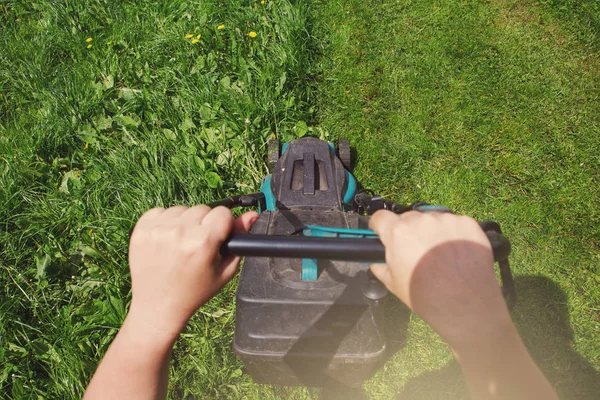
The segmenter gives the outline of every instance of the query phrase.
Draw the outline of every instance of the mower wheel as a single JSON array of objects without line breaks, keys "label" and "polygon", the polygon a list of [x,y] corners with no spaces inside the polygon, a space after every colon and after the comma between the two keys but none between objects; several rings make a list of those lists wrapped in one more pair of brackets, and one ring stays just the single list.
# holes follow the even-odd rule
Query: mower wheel
[{"label": "mower wheel", "polygon": [[337,143],[337,152],[338,157],[341,161],[345,169],[352,172],[352,160],[351,149],[349,140],[345,139],[339,139]]},{"label": "mower wheel", "polygon": [[267,164],[269,172],[271,173],[274,171],[276,164],[280,157],[280,151],[279,140],[273,139],[268,141],[267,148]]}]

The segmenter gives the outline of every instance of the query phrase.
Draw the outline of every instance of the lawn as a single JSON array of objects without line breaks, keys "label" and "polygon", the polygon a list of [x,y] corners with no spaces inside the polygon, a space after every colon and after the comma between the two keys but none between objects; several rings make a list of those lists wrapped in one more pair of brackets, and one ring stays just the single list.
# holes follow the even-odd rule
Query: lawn
[{"label": "lawn", "polygon": [[[267,169],[263,158],[266,140],[275,136],[283,141],[305,135],[349,138],[359,154],[355,173],[361,184],[402,203],[422,200],[446,205],[463,214],[499,221],[513,245],[512,263],[519,299],[512,315],[534,357],[563,399],[594,399],[600,395],[600,140],[600,4],[585,0],[395,1],[391,0],[231,1],[110,2],[101,0],[42,0],[27,2],[0,0],[0,392],[7,398],[78,398],[125,316],[130,298],[126,253],[128,233],[138,217],[150,207],[202,203],[231,194],[255,190]],[[176,346],[170,372],[170,398],[213,398],[300,399],[320,397],[319,389],[279,388],[254,384],[231,349],[236,280],[195,315]],[[463,399],[466,395],[460,372],[447,347],[422,321],[413,315],[398,336],[406,339],[388,363],[363,388],[367,398]]]}]

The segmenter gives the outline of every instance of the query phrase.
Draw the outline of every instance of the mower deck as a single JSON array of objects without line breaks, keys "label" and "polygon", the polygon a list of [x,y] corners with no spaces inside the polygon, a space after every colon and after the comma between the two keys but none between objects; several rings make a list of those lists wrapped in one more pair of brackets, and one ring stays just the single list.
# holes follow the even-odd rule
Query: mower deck
[{"label": "mower deck", "polygon": [[[374,297],[369,289],[374,283],[368,272],[368,265],[364,263],[323,260],[317,262],[317,280],[302,280],[302,260],[298,259],[247,257],[244,262],[237,297],[236,326],[234,349],[255,381],[278,385],[324,386],[336,382],[351,386],[359,385],[374,373],[383,360],[386,347],[386,339],[383,332],[383,316],[381,301],[386,292]],[[250,234],[263,235],[298,235],[308,225],[344,228],[359,228],[359,216],[345,204],[345,199],[353,199],[356,183],[327,142],[312,138],[302,138],[291,143],[275,166],[273,174],[266,177],[263,183],[267,209],[262,211]]]}]

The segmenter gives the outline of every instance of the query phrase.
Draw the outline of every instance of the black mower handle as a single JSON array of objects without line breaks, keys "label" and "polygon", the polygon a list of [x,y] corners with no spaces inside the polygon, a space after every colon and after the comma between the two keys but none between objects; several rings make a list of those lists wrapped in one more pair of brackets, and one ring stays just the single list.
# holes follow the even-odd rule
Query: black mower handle
[{"label": "black mower handle", "polygon": [[[326,259],[344,261],[381,262],[385,262],[385,248],[379,239],[372,238],[344,238],[297,236],[255,235],[238,234],[230,237],[221,247],[221,254],[225,256],[237,256]],[[507,260],[510,251],[510,243],[502,235],[492,231],[486,233],[491,243],[495,261]]]},{"label": "black mower handle", "polygon": [[[378,262],[385,262],[385,248],[378,238],[343,238],[263,235],[231,235],[221,247],[221,255],[226,256],[234,256],[297,258],[322,259],[345,261]],[[494,221],[478,222],[489,240],[492,247],[494,259],[498,264],[502,283],[502,291],[508,307],[512,308],[516,302],[516,293],[508,258],[511,250],[510,242],[503,236],[499,225]],[[400,206],[395,203],[386,201],[380,196],[371,196],[365,192],[357,194],[355,201],[355,207],[361,214],[365,213],[369,215],[380,209],[388,209],[398,214],[412,210],[424,212],[453,212],[448,208],[421,202],[414,203],[410,206]],[[265,197],[263,193],[259,192],[254,194],[234,196],[209,204],[211,208],[218,206],[224,206],[229,208],[258,206],[265,209]]]},{"label": "black mower handle", "polygon": [[[226,256],[234,256],[289,258],[304,258],[338,260],[340,261],[385,262],[385,248],[379,239],[373,238],[347,238],[295,236],[261,235],[239,234],[233,235],[224,242],[221,248],[221,255]],[[494,222],[484,222],[479,223],[490,241],[495,261],[498,262],[502,284],[501,289],[508,307],[512,308],[516,302],[516,293],[508,258],[511,249],[509,241],[500,233],[499,226]]]},{"label": "black mower handle", "polygon": [[301,258],[324,259],[348,261],[385,262],[385,250],[380,240],[376,239],[358,239],[323,237],[295,236],[251,235],[232,235],[222,246],[221,251],[222,255],[230,255],[260,257]]}]

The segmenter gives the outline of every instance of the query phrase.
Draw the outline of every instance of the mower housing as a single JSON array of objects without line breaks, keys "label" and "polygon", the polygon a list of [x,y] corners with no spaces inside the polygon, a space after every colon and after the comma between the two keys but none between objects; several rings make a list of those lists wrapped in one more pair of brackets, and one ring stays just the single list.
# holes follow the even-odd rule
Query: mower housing
[{"label": "mower housing", "polygon": [[[318,272],[316,279],[302,279],[303,261],[299,259],[247,257],[243,265],[236,300],[236,323],[234,339],[234,350],[244,363],[247,371],[256,382],[277,385],[327,386],[333,384],[357,386],[372,375],[384,361],[387,345],[384,328],[382,299],[388,294],[384,287],[370,274],[367,263],[324,260],[315,260]],[[352,203],[356,190],[356,180],[343,165],[333,144],[314,138],[301,138],[283,146],[283,153],[275,163],[273,173],[262,180],[261,190],[265,196],[264,207],[250,234],[271,235],[300,235],[308,225],[353,229],[365,228],[359,215],[353,210]],[[349,147],[341,152],[349,156]]]}]

